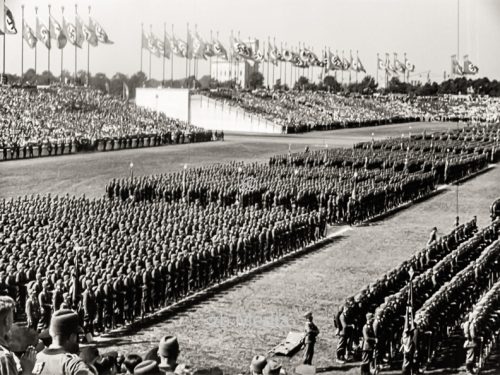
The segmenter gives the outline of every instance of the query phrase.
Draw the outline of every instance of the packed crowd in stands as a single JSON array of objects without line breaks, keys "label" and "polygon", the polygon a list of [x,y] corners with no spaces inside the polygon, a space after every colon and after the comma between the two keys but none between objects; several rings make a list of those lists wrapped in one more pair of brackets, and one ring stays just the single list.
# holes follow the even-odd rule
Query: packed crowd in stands
[{"label": "packed crowd in stands", "polygon": [[500,100],[493,98],[478,98],[470,99],[449,97],[431,97],[387,96],[347,96],[321,91],[294,91],[282,92],[261,90],[255,93],[224,90],[208,92],[209,97],[222,100],[228,104],[240,107],[249,112],[253,113],[282,126],[283,132],[288,133],[297,133],[315,130],[328,130],[332,129],[382,125],[387,124],[420,121],[466,121],[470,120],[496,122],[500,120]]},{"label": "packed crowd in stands", "polygon": [[[416,199],[429,195],[439,184],[452,182],[484,170],[488,163],[500,161],[498,138],[500,124],[451,130],[443,133],[413,135],[409,137],[360,143],[349,149],[326,149],[272,156],[267,164],[239,163],[217,164],[165,174],[111,180],[103,191],[103,197],[98,199],[70,196],[25,196],[0,201],[0,294],[12,298],[0,301],[0,316],[3,305],[10,306],[14,318],[47,340],[65,327],[82,325],[87,342],[95,336],[140,320],[193,294],[250,271],[314,244],[327,235],[327,224],[362,222]],[[409,261],[405,269],[414,264],[420,273],[415,279],[415,325],[427,321],[419,318],[430,312],[419,295],[438,292],[440,287],[474,260],[476,269],[489,273],[491,257],[480,252],[498,237],[498,219],[492,226],[476,233],[475,221],[461,225],[452,233]],[[402,271],[394,271],[395,282],[385,280],[375,298],[366,296],[365,311],[373,311],[383,326],[382,332],[395,334],[380,339],[381,345],[398,336],[401,309],[408,295]],[[381,346],[378,356],[385,360],[389,345]],[[354,332],[360,333],[360,321],[352,323]],[[143,367],[155,367],[155,362],[144,362]],[[395,314],[395,318],[389,322],[384,318]],[[116,357],[105,363],[117,364]],[[50,347],[37,356],[45,356]],[[464,283],[471,280],[468,272]],[[487,251],[496,254],[496,247]],[[136,366],[140,358],[134,357]]]},{"label": "packed crowd in stands", "polygon": [[[210,141],[214,138],[214,134],[181,121],[166,117],[164,114],[126,103],[115,97],[103,93],[99,90],[85,88],[59,87],[55,86],[45,89],[0,87],[0,160],[7,160],[67,154],[83,151],[102,151],[185,143]],[[221,134],[217,134],[217,138],[221,138]]]}]

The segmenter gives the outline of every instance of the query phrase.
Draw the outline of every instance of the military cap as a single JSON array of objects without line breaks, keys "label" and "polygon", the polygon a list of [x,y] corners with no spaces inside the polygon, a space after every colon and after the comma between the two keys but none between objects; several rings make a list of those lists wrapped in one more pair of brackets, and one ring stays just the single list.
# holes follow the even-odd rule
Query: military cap
[{"label": "military cap", "polygon": [[51,319],[49,331],[52,337],[59,335],[68,335],[74,333],[83,333],[82,329],[79,325],[79,319],[77,313],[72,310],[66,309],[61,309],[54,313]]},{"label": "military cap", "polygon": [[369,320],[373,319],[374,316],[372,312],[371,314],[370,312],[366,314],[366,319]]},{"label": "military cap", "polygon": [[145,360],[137,365],[134,369],[133,375],[161,375],[161,373],[158,365],[155,361],[151,360]]},{"label": "military cap", "polygon": [[167,357],[178,354],[180,350],[177,338],[174,336],[164,336],[160,341],[159,347],[158,350],[159,355],[163,357]]},{"label": "military cap", "polygon": [[263,369],[264,369],[267,364],[267,358],[263,356],[257,355],[253,357],[251,362],[250,369],[253,373],[258,374],[262,374]]},{"label": "military cap", "polygon": [[269,360],[267,364],[263,370],[263,375],[279,375],[281,370],[281,365],[277,362],[273,360]]},{"label": "military cap", "polygon": [[307,312],[304,314],[304,318],[308,319],[312,317],[312,312],[308,311],[310,312]]}]

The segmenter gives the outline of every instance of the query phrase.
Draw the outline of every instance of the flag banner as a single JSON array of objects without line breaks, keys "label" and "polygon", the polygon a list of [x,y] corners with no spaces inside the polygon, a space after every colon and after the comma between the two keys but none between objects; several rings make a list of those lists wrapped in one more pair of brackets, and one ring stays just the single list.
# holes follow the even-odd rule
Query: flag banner
[{"label": "flag banner", "polygon": [[63,31],[68,40],[72,45],[76,45],[76,34],[77,36],[76,28],[73,24],[66,21],[64,17],[63,18]]},{"label": "flag banner", "polygon": [[245,59],[252,59],[252,50],[244,43],[240,41],[235,38],[233,38],[232,49],[233,47],[233,54],[237,57],[241,57]]},{"label": "flag banner", "polygon": [[188,50],[188,58],[193,59],[191,58],[200,59],[200,58],[204,59],[204,44],[197,34],[193,35],[190,30],[189,32],[188,30],[187,46]]},{"label": "flag banner", "polygon": [[123,99],[126,103],[129,99],[130,95],[129,87],[124,81],[123,84],[123,92],[122,97],[123,95]]},{"label": "flag banner", "polygon": [[14,18],[10,10],[6,5],[5,8],[5,33],[8,34],[17,34],[17,27],[16,29]]},{"label": "flag banner", "polygon": [[275,45],[274,47],[270,47],[268,50],[268,61],[277,66],[278,65],[278,61],[280,61],[280,56],[278,48]]},{"label": "flag banner", "polygon": [[308,61],[307,61],[310,66],[319,66],[320,61],[316,54],[313,52],[312,51],[308,51],[309,58]]},{"label": "flag banner", "polygon": [[77,47],[82,48],[85,40],[85,35],[83,31],[83,23],[80,17],[76,17],[75,25],[76,33],[76,37],[75,42]]},{"label": "flag banner", "polygon": [[385,70],[386,68],[386,62],[384,62],[384,60],[379,57],[378,59],[378,63],[377,66],[378,70]]},{"label": "flag banner", "polygon": [[406,71],[406,64],[404,64],[396,58],[394,62],[394,67],[396,72],[399,73],[404,74]]},{"label": "flag banner", "polygon": [[[5,12],[6,8],[4,5],[4,7],[0,6],[0,20],[5,20],[6,16]],[[5,33],[5,22],[0,22],[0,35],[4,35]]]},{"label": "flag banner", "polygon": [[91,26],[90,20],[88,26],[84,24],[83,20],[81,19],[79,15],[77,15],[78,21],[82,26],[83,36],[84,34],[84,41],[86,41],[91,45],[95,47],[98,45],[98,41],[92,25]]},{"label": "flag banner", "polygon": [[294,61],[293,65],[299,68],[308,68],[309,66],[308,62],[304,61],[299,57]]},{"label": "flag banner", "polygon": [[179,55],[179,56],[187,58],[189,58],[188,51],[188,46],[186,42],[182,40],[178,39],[176,39]]},{"label": "flag banner", "polygon": [[464,58],[464,71],[463,69],[464,74],[468,75],[472,75],[477,74],[479,70],[477,66],[475,65],[469,60],[468,55],[465,55]]},{"label": "flag banner", "polygon": [[165,44],[163,40],[157,39],[156,40],[155,47],[157,51],[157,55],[154,56],[161,57],[165,57]]},{"label": "flag banner", "polygon": [[25,23],[23,33],[23,37],[29,47],[33,49],[36,45],[37,41],[37,39],[33,30],[27,23]]},{"label": "flag banner", "polygon": [[257,51],[253,57],[255,61],[259,62],[263,62],[264,60],[264,53],[260,50],[258,51]]},{"label": "flag banner", "polygon": [[36,35],[37,39],[41,41],[46,47],[47,49],[51,49],[50,32],[48,28],[42,23],[40,21],[38,17],[37,16],[36,23]]},{"label": "flag banner", "polygon": [[282,55],[284,60],[290,62],[293,60],[293,55],[291,51],[287,49],[285,49],[284,51],[283,49]]},{"label": "flag banner", "polygon": [[142,36],[141,41],[142,49],[150,50],[149,49],[149,42],[148,37],[144,32],[144,30],[142,30]]},{"label": "flag banner", "polygon": [[67,43],[67,38],[63,31],[63,29],[60,23],[51,15],[50,18],[50,34],[51,38],[56,40],[57,42],[57,49],[61,49],[65,47]]},{"label": "flag banner", "polygon": [[413,64],[408,60],[406,60],[405,63],[405,67],[406,71],[411,72],[413,72],[415,69],[415,65]]},{"label": "flag banner", "polygon": [[181,41],[176,38],[175,35],[172,35],[171,45],[173,54],[180,57],[186,57],[183,53],[180,47],[180,43]]},{"label": "flag banner", "polygon": [[362,63],[358,55],[357,58],[357,72],[361,72],[366,73],[366,71],[363,64]]},{"label": "flag banner", "polygon": [[350,69],[351,63],[346,57],[343,57],[342,60],[342,70],[344,70],[345,71]]},{"label": "flag banner", "polygon": [[464,70],[462,66],[460,64],[455,54],[452,57],[452,74],[458,75],[462,75],[464,74]]},{"label": "flag banner", "polygon": [[341,59],[337,54],[333,54],[332,59],[333,70],[342,70],[343,68],[343,63]]},{"label": "flag banner", "polygon": [[223,45],[222,45],[220,41],[216,41],[213,45],[213,48],[215,55],[224,59],[227,60],[228,58],[227,52]]},{"label": "flag banner", "polygon": [[113,44],[114,42],[110,40],[106,32],[99,23],[95,20],[89,17],[89,27],[92,29],[96,36],[98,41],[99,42],[103,44]]},{"label": "flag banner", "polygon": [[386,54],[386,56],[385,69],[387,74],[390,75],[394,76],[398,74],[397,73],[396,69],[391,63],[389,59],[389,54]]},{"label": "flag banner", "polygon": [[211,43],[205,42],[204,47],[204,52],[203,50],[204,58],[206,59],[216,56],[214,49],[214,45]]},{"label": "flag banner", "polygon": [[172,52],[172,47],[171,40],[170,36],[166,33],[165,34],[163,44],[163,56],[169,59]]},{"label": "flag banner", "polygon": [[305,49],[301,49],[299,53],[299,57],[302,62],[304,62],[308,63],[310,59],[310,53],[309,51]]},{"label": "flag banner", "polygon": [[148,49],[151,53],[157,57],[161,57],[162,56],[162,52],[159,50],[158,45],[158,39],[151,31],[148,36]]}]

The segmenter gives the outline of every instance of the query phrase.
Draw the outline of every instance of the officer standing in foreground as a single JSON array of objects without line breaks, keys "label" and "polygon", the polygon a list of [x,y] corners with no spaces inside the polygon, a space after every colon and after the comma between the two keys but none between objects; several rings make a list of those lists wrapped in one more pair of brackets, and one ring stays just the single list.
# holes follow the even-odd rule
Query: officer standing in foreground
[{"label": "officer standing in foreground", "polygon": [[79,334],[82,330],[79,326],[79,321],[77,313],[68,309],[62,309],[55,312],[52,317],[50,324],[49,333],[52,338],[52,344],[41,352],[37,354],[37,359],[33,374],[38,375],[92,375],[93,373],[89,366],[78,356],[79,348],[78,338]]},{"label": "officer standing in foreground", "polygon": [[363,328],[363,339],[362,354],[361,375],[371,375],[370,368],[375,366],[374,359],[374,352],[376,344],[376,339],[373,328],[374,316],[372,313],[366,313],[366,323]]},{"label": "officer standing in foreground", "polygon": [[304,346],[305,344],[304,353],[304,357],[303,364],[307,365],[311,365],[314,353],[314,348],[316,340],[317,335],[319,334],[319,330],[317,326],[313,322],[313,317],[311,312],[307,312],[304,316],[306,318],[305,331]]}]

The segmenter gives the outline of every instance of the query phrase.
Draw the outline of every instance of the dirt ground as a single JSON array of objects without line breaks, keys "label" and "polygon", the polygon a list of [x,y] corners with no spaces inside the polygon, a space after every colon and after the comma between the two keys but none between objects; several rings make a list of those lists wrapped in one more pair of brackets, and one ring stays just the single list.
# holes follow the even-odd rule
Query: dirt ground
[{"label": "dirt ground", "polygon": [[[456,213],[456,187],[450,187],[427,201],[422,202],[385,219],[368,225],[350,228],[330,244],[275,268],[257,275],[242,283],[207,298],[200,303],[185,308],[153,325],[105,339],[100,345],[103,351],[116,350],[120,352],[144,354],[156,344],[163,335],[177,335],[182,351],[180,360],[200,368],[219,367],[227,374],[247,373],[250,360],[255,354],[265,354],[283,339],[290,330],[303,330],[302,314],[310,309],[321,332],[318,340],[314,362],[320,372],[328,374],[358,374],[359,367],[347,364],[339,365],[334,362],[336,341],[333,323],[335,309],[344,299],[404,260],[425,244],[431,227],[437,226],[440,234],[447,233],[452,227]],[[197,164],[236,159],[245,160],[265,160],[270,154],[288,151],[288,144],[294,150],[302,150],[306,144],[320,148],[325,142],[331,147],[350,147],[353,142],[371,139],[372,130],[376,137],[400,136],[412,126],[412,132],[449,128],[449,124],[423,124],[419,123],[364,129],[359,129],[306,134],[299,136],[254,136],[228,135],[225,142],[114,152],[105,155],[101,153],[14,162],[0,163],[0,197],[40,193],[102,195],[104,185],[110,178],[128,174],[128,163],[133,160],[136,174],[158,173],[180,168],[184,163]],[[480,226],[487,225],[489,204],[500,195],[500,168],[498,167],[459,186],[459,212],[462,221],[477,215]],[[289,371],[300,363],[301,352],[292,359],[278,358]]]}]

